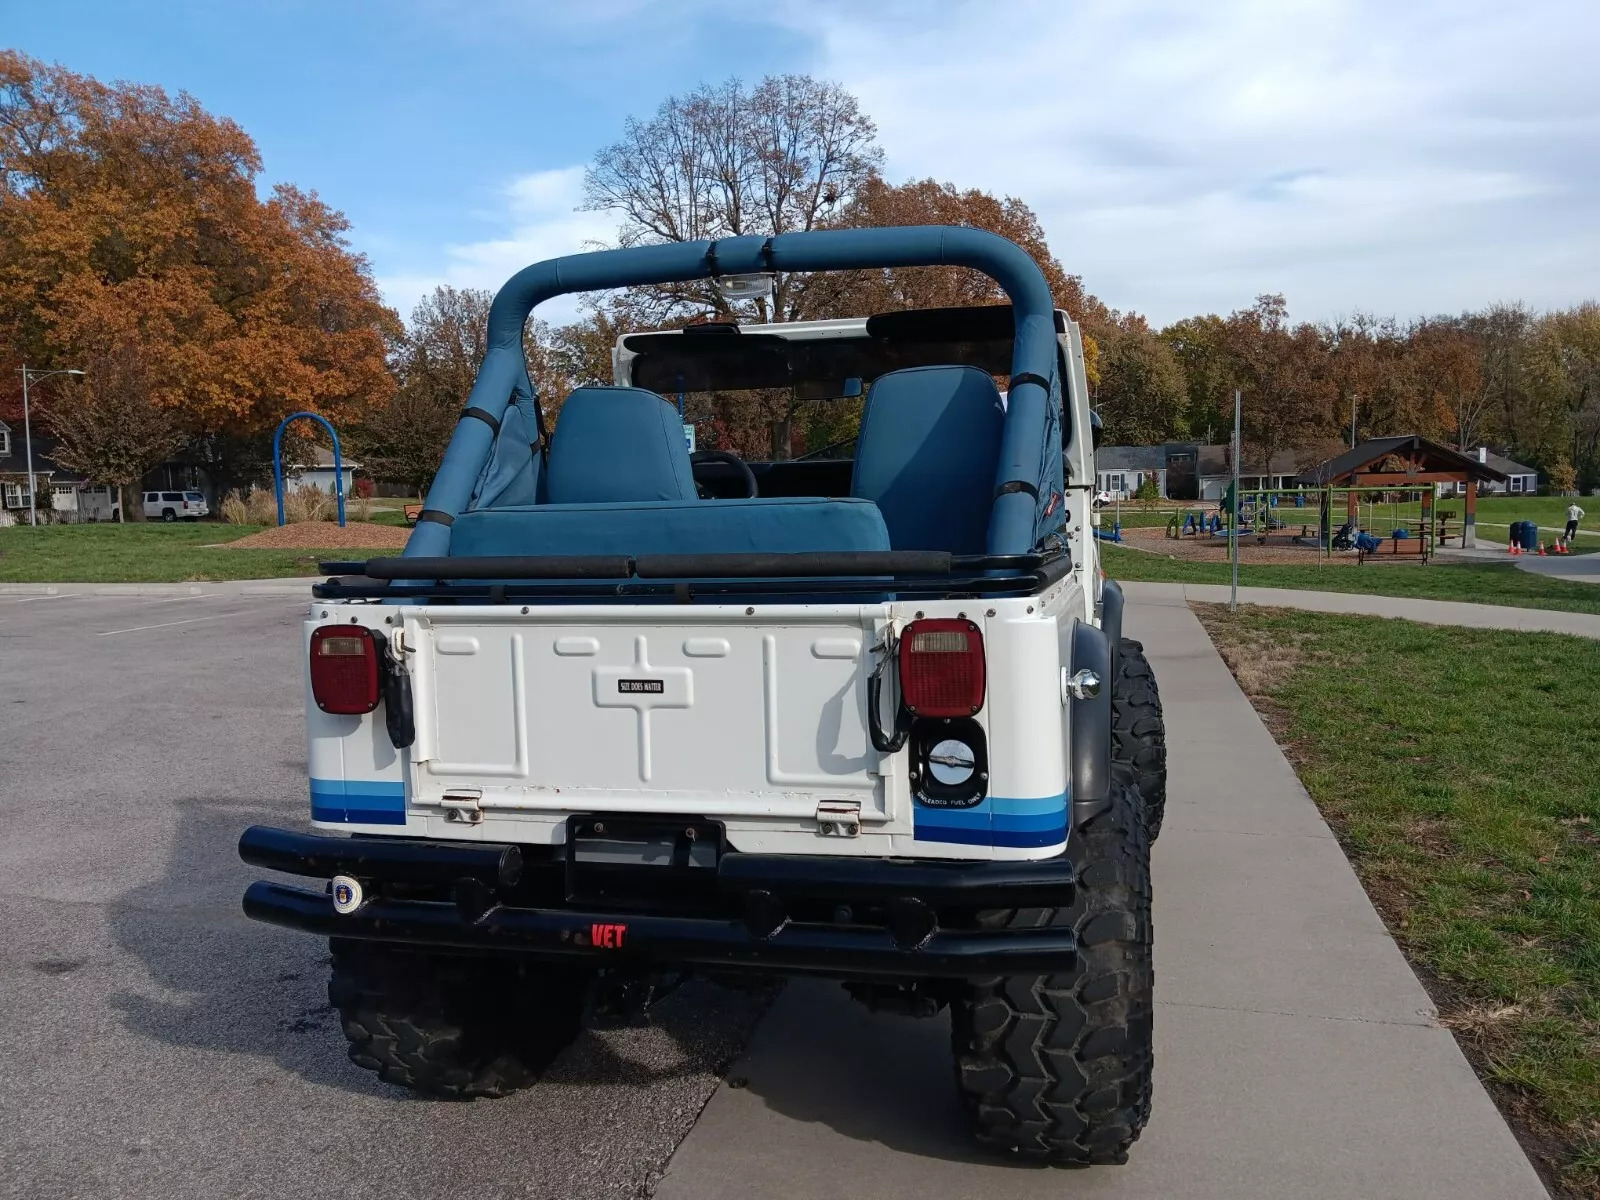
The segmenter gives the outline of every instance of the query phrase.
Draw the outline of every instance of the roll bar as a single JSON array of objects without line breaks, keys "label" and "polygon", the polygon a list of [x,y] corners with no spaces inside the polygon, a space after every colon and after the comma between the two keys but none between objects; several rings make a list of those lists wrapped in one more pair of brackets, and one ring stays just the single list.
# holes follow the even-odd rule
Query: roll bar
[{"label": "roll bar", "polygon": [[[998,282],[1012,302],[1015,326],[1011,381],[987,540],[990,554],[1023,554],[1032,549],[1042,467],[1053,448],[1044,445],[1052,381],[1056,376],[1055,317],[1049,287],[1036,263],[1015,243],[987,231],[961,227],[923,226],[787,233],[768,238],[754,236],[599,251],[547,260],[519,271],[499,290],[490,309],[486,354],[466,407],[499,421],[514,394],[536,399],[523,355],[522,334],[528,316],[538,304],[562,294],[753,273],[870,269],[954,264],[979,270]],[[450,523],[466,509],[475,483],[492,450],[497,427],[477,417],[459,421],[427,497],[426,512],[405,547],[405,557],[447,555]]]}]

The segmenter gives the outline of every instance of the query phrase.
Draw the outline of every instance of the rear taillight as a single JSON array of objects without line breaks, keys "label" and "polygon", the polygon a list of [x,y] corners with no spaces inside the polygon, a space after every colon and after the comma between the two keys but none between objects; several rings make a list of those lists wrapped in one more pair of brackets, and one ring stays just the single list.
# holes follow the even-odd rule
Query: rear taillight
[{"label": "rear taillight", "polygon": [[313,629],[310,644],[310,675],[313,698],[324,712],[345,715],[364,714],[375,710],[380,698],[380,678],[377,645],[367,630],[359,627],[328,625]]},{"label": "rear taillight", "polygon": [[902,695],[906,709],[916,717],[965,717],[977,713],[982,707],[985,689],[985,661],[981,630],[965,618],[916,620],[907,627],[900,642],[899,669]]}]

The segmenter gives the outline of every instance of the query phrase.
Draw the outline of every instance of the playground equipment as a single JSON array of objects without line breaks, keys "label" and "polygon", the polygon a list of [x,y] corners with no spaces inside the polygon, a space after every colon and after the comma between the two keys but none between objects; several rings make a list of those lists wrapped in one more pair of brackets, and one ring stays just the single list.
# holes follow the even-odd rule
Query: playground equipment
[{"label": "playground equipment", "polygon": [[297,419],[309,419],[320,423],[328,432],[332,441],[334,464],[334,486],[337,504],[338,525],[343,528],[346,524],[346,509],[340,443],[336,432],[330,422],[320,415],[306,411],[299,411],[283,419],[275,431],[273,442],[273,457],[274,479],[278,526],[286,524],[284,482],[281,454],[281,445],[283,433],[286,427]]},{"label": "playground equipment", "polygon": [[[1325,558],[1337,550],[1355,550],[1364,558],[1372,554],[1412,555],[1427,562],[1435,544],[1446,537],[1445,519],[1454,514],[1436,517],[1434,488],[1427,485],[1417,487],[1347,486],[1240,490],[1238,537],[1254,537],[1258,545],[1268,545],[1273,534],[1282,533],[1290,544],[1320,547]],[[1173,513],[1165,528],[1168,538],[1213,537],[1226,541],[1236,536],[1225,501],[1214,507],[1183,508]],[[1343,496],[1347,519],[1339,526],[1332,521],[1336,496]],[[1405,510],[1414,505],[1418,515],[1413,517]]]}]

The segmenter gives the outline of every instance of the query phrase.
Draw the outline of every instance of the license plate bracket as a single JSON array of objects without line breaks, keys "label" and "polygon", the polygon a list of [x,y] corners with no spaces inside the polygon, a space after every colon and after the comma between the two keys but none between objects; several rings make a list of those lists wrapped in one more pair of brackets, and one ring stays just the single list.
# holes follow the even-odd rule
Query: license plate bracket
[{"label": "license plate bracket", "polygon": [[665,894],[691,895],[703,890],[714,894],[717,872],[725,841],[723,824],[696,817],[647,817],[594,814],[569,817],[566,824],[565,892],[568,903],[582,905],[628,905],[658,900]]}]

